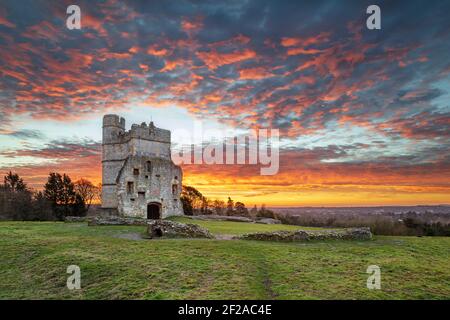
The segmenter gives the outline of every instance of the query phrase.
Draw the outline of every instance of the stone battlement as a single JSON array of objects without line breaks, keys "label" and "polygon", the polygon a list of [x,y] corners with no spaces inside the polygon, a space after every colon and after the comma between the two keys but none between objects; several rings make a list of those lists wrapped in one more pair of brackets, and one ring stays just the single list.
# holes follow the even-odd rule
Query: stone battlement
[{"label": "stone battlement", "polygon": [[103,127],[116,127],[120,128],[124,130],[125,128],[125,120],[124,118],[114,114],[107,114],[109,115],[104,115],[103,120]]},{"label": "stone battlement", "polygon": [[114,127],[118,129],[116,137],[111,137],[113,141],[104,141],[104,143],[125,143],[134,138],[146,140],[166,143],[170,143],[171,135],[169,130],[162,129],[157,127],[151,122],[147,125],[144,121],[139,125],[134,123],[129,131],[125,131],[125,119],[114,114],[108,114],[103,117],[103,128]]},{"label": "stone battlement", "polygon": [[136,138],[153,141],[157,141],[161,142],[170,143],[171,136],[169,130],[158,128],[151,121],[148,126],[144,121],[141,125],[133,124],[130,130],[126,132],[131,138]]}]

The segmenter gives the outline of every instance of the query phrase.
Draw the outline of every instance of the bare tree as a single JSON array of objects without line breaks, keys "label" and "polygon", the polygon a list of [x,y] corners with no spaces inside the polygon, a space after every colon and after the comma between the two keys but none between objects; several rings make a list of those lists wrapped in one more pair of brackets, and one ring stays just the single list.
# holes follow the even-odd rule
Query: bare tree
[{"label": "bare tree", "polygon": [[79,195],[80,195],[86,205],[86,210],[89,210],[90,205],[94,202],[93,201],[98,199],[99,197],[99,188],[98,186],[94,186],[92,182],[86,179],[82,178],[75,182],[75,192]]},{"label": "bare tree", "polygon": [[214,213],[217,215],[223,215],[225,210],[226,205],[224,201],[222,200],[217,200],[217,199],[213,201],[213,205],[212,205],[214,209]]}]

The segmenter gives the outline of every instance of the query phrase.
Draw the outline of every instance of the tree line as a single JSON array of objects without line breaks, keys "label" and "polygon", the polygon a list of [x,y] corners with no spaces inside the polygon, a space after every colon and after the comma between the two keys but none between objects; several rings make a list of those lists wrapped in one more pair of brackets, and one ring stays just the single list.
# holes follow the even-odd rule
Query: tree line
[{"label": "tree line", "polygon": [[348,213],[337,214],[329,213],[305,213],[297,214],[282,212],[277,212],[277,218],[285,224],[313,227],[339,228],[358,227],[370,227],[371,231],[376,235],[399,236],[450,236],[450,217],[445,213],[440,214],[431,212],[419,213],[409,211],[409,212],[399,214],[390,212],[375,214],[360,213],[356,214]]},{"label": "tree line", "polygon": [[181,200],[184,212],[187,215],[215,215],[238,216],[253,218],[275,218],[275,213],[267,208],[264,204],[258,209],[256,205],[249,210],[244,203],[237,201],[236,202],[229,196],[227,201],[215,199],[216,200],[209,199],[194,187],[190,186],[183,186],[181,196]]},{"label": "tree line", "polygon": [[[101,202],[101,185],[96,186],[90,181],[83,178],[73,182],[69,175],[55,172],[50,173],[42,191],[37,191],[30,188],[18,174],[10,171],[3,179],[3,184],[0,183],[0,219],[15,220],[63,220],[68,216],[85,216],[93,202]],[[232,200],[229,196],[227,201],[209,199],[192,186],[182,186],[181,200],[185,215],[216,215],[239,216],[254,218],[275,218],[274,212],[267,209],[264,204],[258,209],[256,205],[251,209],[247,209],[244,203]]]},{"label": "tree line", "polygon": [[101,186],[95,186],[91,181],[82,178],[74,182],[67,174],[62,174],[55,172],[50,172],[47,181],[42,191],[36,191],[30,188],[18,174],[10,171],[3,179],[3,184],[0,184],[0,219],[19,220],[63,220],[67,216],[85,216],[92,203],[100,199],[101,190]]}]

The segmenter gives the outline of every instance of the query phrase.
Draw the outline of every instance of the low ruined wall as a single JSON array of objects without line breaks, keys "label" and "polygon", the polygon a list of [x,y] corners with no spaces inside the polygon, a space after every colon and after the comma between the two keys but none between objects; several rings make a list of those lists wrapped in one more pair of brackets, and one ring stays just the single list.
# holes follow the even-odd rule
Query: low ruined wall
[{"label": "low ruined wall", "polygon": [[280,220],[271,218],[260,218],[256,220],[256,223],[265,224],[282,224],[282,222]]},{"label": "low ruined wall", "polygon": [[116,217],[111,217],[103,216],[105,217],[97,216],[99,217],[94,217],[88,221],[90,226],[103,225],[147,225],[148,219],[138,218],[121,217],[115,216]]},{"label": "low ruined wall", "polygon": [[150,239],[165,237],[163,238],[207,238],[211,239],[215,237],[206,229],[194,224],[186,224],[172,221],[164,220],[152,220],[148,222],[147,234]]},{"label": "low ruined wall", "polygon": [[88,221],[89,218],[85,216],[84,217],[74,216],[66,216],[64,219],[65,222],[84,222]]},{"label": "low ruined wall", "polygon": [[360,228],[353,228],[338,230],[311,230],[283,231],[266,232],[246,234],[235,237],[235,239],[246,240],[275,241],[284,241],[289,242],[319,240],[369,240],[373,237],[370,229],[366,227]]}]

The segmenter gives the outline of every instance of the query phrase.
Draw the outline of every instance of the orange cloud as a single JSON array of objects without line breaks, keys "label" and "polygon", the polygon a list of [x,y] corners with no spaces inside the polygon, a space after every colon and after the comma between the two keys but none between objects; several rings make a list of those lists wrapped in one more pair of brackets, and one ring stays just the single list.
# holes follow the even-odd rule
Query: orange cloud
[{"label": "orange cloud", "polygon": [[322,32],[318,34],[318,35],[310,37],[305,38],[297,37],[296,38],[290,37],[283,37],[281,41],[281,45],[285,47],[300,46],[304,48],[311,45],[323,43],[329,41],[329,38],[331,34],[328,32]]},{"label": "orange cloud", "polygon": [[254,68],[242,69],[239,71],[240,79],[245,80],[256,80],[265,78],[273,76],[273,74],[267,71],[265,68],[261,67],[258,67]]},{"label": "orange cloud", "polygon": [[202,18],[200,17],[198,17],[194,19],[190,19],[184,18],[181,22],[181,26],[182,30],[189,34],[190,36],[195,32],[199,31],[203,26]]},{"label": "orange cloud", "polygon": [[151,55],[158,56],[164,56],[168,54],[168,50],[164,49],[165,48],[158,49],[158,47],[154,45],[152,45],[147,49],[147,53]]},{"label": "orange cloud", "polygon": [[84,27],[92,29],[96,31],[99,35],[103,37],[107,37],[108,35],[107,31],[106,30],[103,25],[105,21],[101,19],[88,14],[83,14],[82,21],[82,25],[83,29]]},{"label": "orange cloud", "polygon": [[236,51],[229,53],[220,53],[216,51],[204,52],[198,52],[197,55],[210,69],[216,69],[221,66],[235,63],[247,60],[256,57],[256,52],[250,49],[243,49],[245,50]]}]

